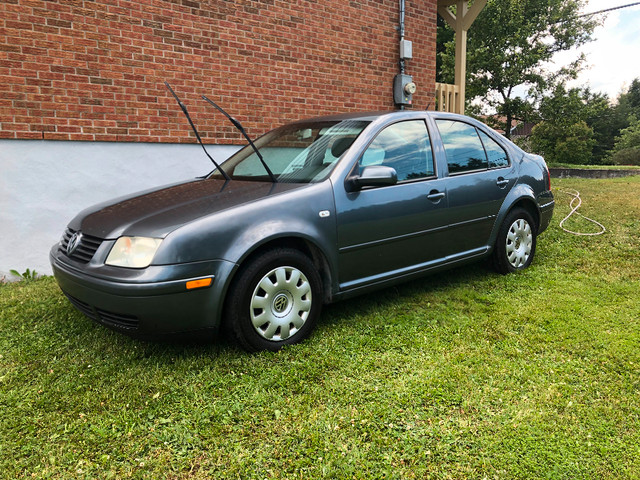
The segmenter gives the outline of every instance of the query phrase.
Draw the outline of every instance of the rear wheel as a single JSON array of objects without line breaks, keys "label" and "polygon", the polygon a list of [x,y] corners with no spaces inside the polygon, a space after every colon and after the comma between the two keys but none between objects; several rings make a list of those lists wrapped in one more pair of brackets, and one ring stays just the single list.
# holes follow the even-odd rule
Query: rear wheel
[{"label": "rear wheel", "polygon": [[493,254],[493,264],[497,271],[503,274],[509,273],[526,268],[531,264],[535,253],[537,228],[534,220],[531,215],[527,210],[520,208],[516,208],[508,214],[500,229]]},{"label": "rear wheel", "polygon": [[268,350],[275,351],[286,345],[299,342],[309,335],[320,313],[322,302],[322,285],[319,273],[310,259],[297,250],[282,248],[268,251],[254,259],[240,270],[230,289],[226,304],[226,320],[239,344],[248,351]]}]

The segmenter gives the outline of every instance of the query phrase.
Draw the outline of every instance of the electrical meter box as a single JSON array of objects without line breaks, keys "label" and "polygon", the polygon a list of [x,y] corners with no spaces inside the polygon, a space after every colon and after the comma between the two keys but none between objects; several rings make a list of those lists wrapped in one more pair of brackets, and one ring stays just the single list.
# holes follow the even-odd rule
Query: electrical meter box
[{"label": "electrical meter box", "polygon": [[412,105],[412,96],[416,90],[416,86],[413,81],[412,76],[404,74],[398,74],[394,77],[393,92],[395,105]]},{"label": "electrical meter box", "polygon": [[401,40],[400,43],[400,58],[403,59],[411,59],[412,57],[412,42],[407,40]]}]

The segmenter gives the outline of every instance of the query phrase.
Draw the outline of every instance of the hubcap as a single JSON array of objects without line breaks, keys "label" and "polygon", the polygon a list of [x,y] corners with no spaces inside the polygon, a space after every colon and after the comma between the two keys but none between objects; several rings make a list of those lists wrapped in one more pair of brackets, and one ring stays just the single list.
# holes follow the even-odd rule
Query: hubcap
[{"label": "hubcap", "polygon": [[305,275],[295,267],[284,266],[273,269],[260,280],[252,295],[250,303],[250,314],[253,327],[260,336],[271,341],[280,341],[285,340],[293,335],[303,327],[311,311],[312,300],[311,287]]},{"label": "hubcap", "polygon": [[533,245],[533,237],[531,227],[527,221],[523,219],[518,219],[510,226],[506,240],[506,253],[509,263],[515,268],[520,268],[525,265],[530,256]]}]

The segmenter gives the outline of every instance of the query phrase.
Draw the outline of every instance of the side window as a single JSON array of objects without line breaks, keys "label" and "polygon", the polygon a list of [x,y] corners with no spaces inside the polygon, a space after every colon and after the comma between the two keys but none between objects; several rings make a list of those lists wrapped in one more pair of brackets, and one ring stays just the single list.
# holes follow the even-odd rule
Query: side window
[{"label": "side window", "polygon": [[483,169],[488,169],[487,157],[481,141],[474,126],[459,121],[445,120],[435,120],[444,146],[449,170],[450,173],[458,173]]},{"label": "side window", "polygon": [[399,181],[423,178],[433,176],[435,172],[430,142],[425,122],[421,120],[411,120],[397,123],[389,126],[379,133],[363,154],[360,160],[360,168],[372,165],[382,165],[391,167],[395,169]]},{"label": "side window", "polygon": [[489,168],[497,168],[504,167],[508,166],[509,162],[508,157],[505,151],[498,143],[483,132],[480,131],[480,136],[486,152],[488,159]]}]

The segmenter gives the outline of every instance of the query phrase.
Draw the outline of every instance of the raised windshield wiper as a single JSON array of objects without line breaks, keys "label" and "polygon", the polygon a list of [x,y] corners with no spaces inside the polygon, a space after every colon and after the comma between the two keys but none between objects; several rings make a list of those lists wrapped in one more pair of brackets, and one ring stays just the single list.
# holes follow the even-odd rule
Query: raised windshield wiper
[{"label": "raised windshield wiper", "polygon": [[246,132],[243,126],[234,118],[230,116],[230,115],[214,102],[204,95],[201,95],[203,99],[212,105],[231,121],[231,122],[242,134],[249,143],[255,152],[268,174],[270,178],[273,183],[278,183],[276,178],[268,166],[263,157],[255,145]]},{"label": "raised windshield wiper", "polygon": [[223,176],[225,180],[230,181],[231,179],[229,176],[211,156],[207,151],[195,126],[189,115],[187,108],[184,104],[178,97],[167,81],[164,81],[166,86],[178,103],[186,117],[195,134],[198,141],[205,153],[212,162],[216,168]]}]

